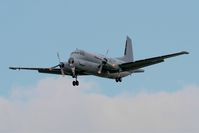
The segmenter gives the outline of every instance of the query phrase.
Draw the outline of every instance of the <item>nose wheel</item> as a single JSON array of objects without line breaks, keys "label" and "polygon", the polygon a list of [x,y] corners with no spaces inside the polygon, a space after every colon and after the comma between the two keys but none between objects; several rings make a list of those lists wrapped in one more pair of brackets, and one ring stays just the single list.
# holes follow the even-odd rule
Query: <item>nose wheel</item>
[{"label": "nose wheel", "polygon": [[75,86],[79,86],[79,82],[80,81],[76,80],[72,82],[72,85]]}]

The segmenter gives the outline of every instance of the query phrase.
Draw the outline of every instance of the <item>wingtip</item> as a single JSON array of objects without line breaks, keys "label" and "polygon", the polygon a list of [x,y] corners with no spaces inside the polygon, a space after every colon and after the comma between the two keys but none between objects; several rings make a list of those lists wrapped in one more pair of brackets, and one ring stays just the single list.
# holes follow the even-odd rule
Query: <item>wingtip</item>
[{"label": "wingtip", "polygon": [[15,70],[15,68],[13,67],[9,67],[9,69]]},{"label": "wingtip", "polygon": [[182,51],[183,54],[188,54],[190,53],[186,51]]},{"label": "wingtip", "polygon": [[9,67],[9,69],[14,70],[18,70],[16,69],[20,70],[20,68],[13,67]]}]

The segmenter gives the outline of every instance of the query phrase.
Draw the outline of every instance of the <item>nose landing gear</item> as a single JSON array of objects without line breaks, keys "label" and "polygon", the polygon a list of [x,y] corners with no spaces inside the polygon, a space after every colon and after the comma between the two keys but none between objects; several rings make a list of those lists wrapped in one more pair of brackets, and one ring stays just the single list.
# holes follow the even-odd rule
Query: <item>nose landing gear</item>
[{"label": "nose landing gear", "polygon": [[79,85],[79,81],[77,80],[76,80],[72,82],[73,87],[74,86],[78,86]]},{"label": "nose landing gear", "polygon": [[75,86],[79,86],[79,81],[77,79],[77,75],[75,76],[71,76],[76,79],[76,80],[72,82],[72,85]]}]

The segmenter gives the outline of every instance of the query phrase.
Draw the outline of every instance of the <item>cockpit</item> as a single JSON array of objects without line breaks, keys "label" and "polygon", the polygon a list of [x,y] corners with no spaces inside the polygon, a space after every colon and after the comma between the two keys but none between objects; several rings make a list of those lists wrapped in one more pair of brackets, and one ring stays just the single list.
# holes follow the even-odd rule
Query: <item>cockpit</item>
[{"label": "cockpit", "polygon": [[72,55],[70,56],[75,55],[80,55],[84,56],[85,54],[83,50],[77,50],[79,49],[76,50],[70,54]]}]

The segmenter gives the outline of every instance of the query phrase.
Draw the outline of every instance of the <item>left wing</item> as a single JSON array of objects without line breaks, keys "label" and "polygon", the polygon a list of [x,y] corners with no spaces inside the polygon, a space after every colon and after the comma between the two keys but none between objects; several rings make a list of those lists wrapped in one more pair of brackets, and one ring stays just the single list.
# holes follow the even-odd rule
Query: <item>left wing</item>
[{"label": "left wing", "polygon": [[[50,68],[34,68],[20,67],[9,67],[9,69],[16,70],[35,70],[39,72],[40,73],[55,74],[62,75],[61,70],[60,68],[52,68],[54,69]],[[87,74],[83,71],[81,71],[77,69],[76,70],[76,74],[79,75],[89,75]],[[64,74],[67,75],[72,75],[72,71],[70,70],[68,70],[64,69]]]},{"label": "left wing", "polygon": [[165,59],[181,55],[185,54],[189,54],[188,52],[184,51],[176,53],[160,56],[151,58],[140,60],[134,62],[124,63],[118,66],[124,71],[127,71],[134,70],[148,66],[156,64],[163,62],[164,62]]}]

